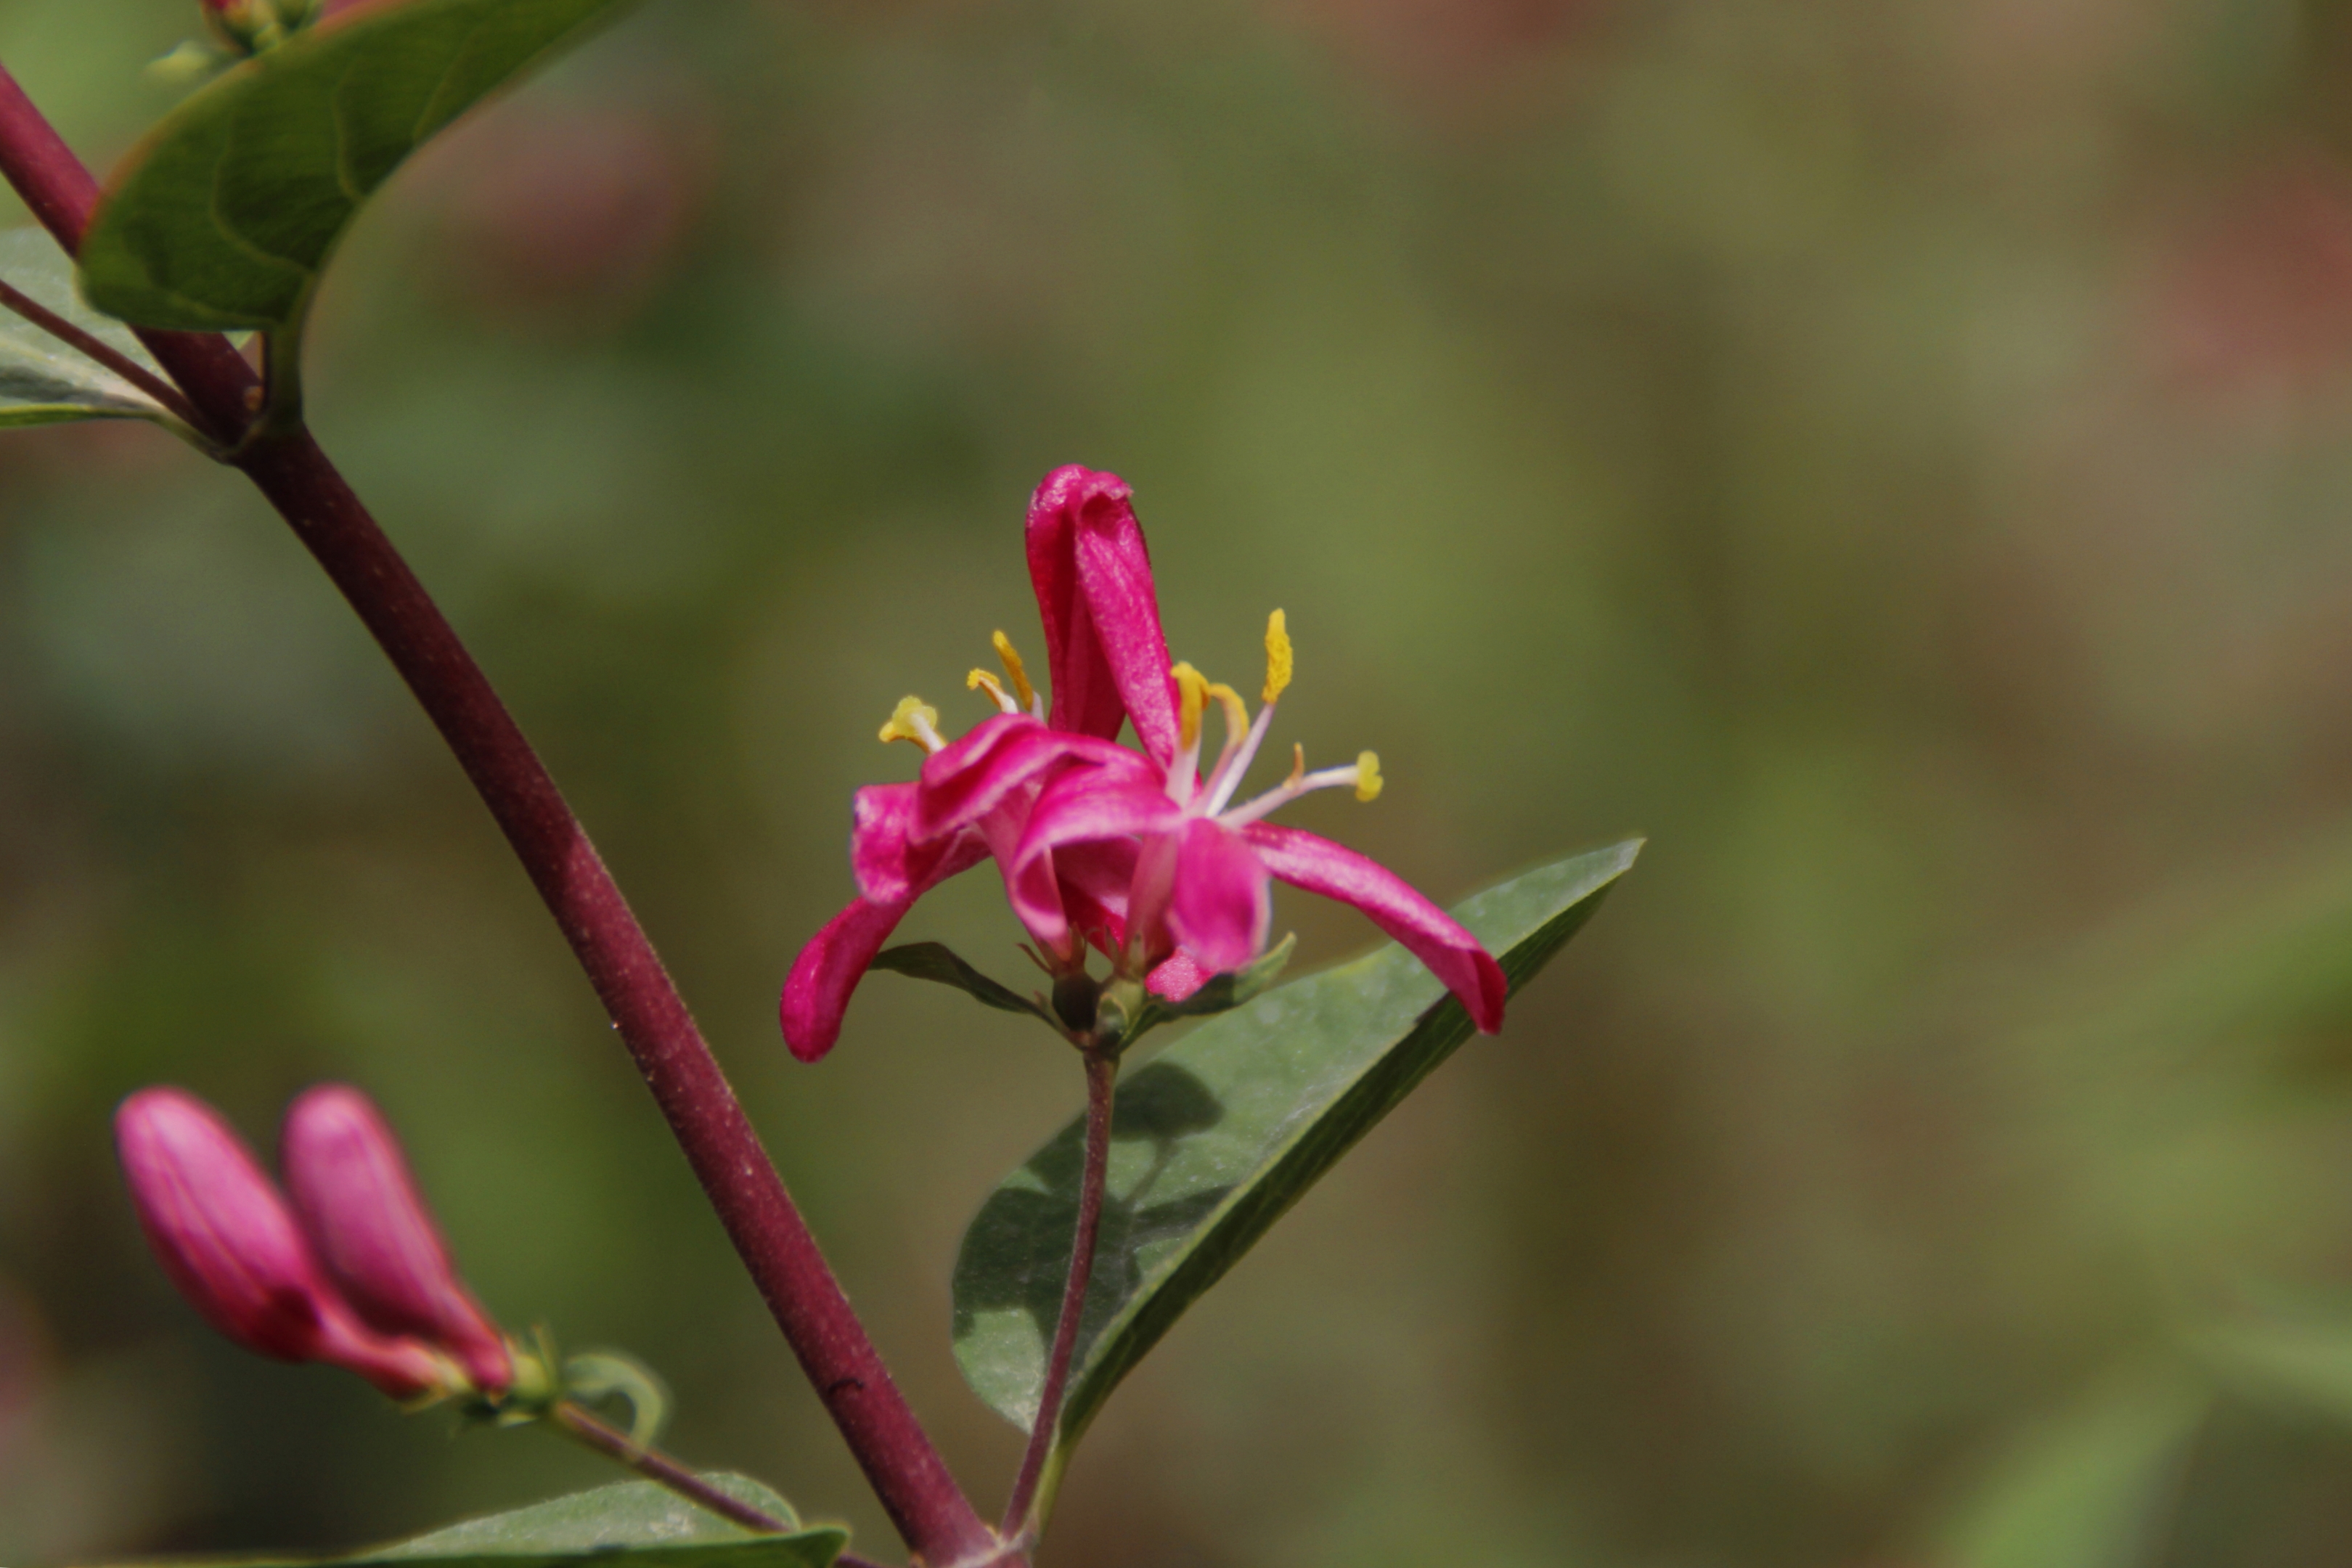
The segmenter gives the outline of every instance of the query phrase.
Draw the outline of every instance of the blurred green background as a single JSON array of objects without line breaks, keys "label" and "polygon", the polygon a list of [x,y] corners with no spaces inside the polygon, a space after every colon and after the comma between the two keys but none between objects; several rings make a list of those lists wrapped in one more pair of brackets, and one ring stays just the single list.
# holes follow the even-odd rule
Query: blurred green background
[{"label": "blurred green background", "polygon": [[[628,888],[908,1390],[968,1485],[1001,1496],[1019,1440],[962,1390],[945,1343],[952,1247],[982,1194],[1077,1105],[1079,1074],[1054,1041],[943,991],[877,980],[822,1067],[788,1060],[772,1014],[792,952],[845,897],[848,793],[911,768],[872,731],[906,691],[976,720],[960,682],[999,626],[1040,653],[1018,540],[1028,488],[1064,460],[1118,469],[1137,487],[1176,653],[1247,685],[1265,613],[1285,606],[1300,656],[1281,731],[1324,763],[1377,747],[1391,784],[1376,807],[1324,795],[1289,816],[1381,856],[1439,898],[1634,828],[1646,858],[1497,1039],[1457,1057],[1158,1350],[1098,1423],[1066,1486],[1049,1563],[1780,1568],[2316,1567],[2352,1561],[2352,10],[2316,0],[657,0],[423,156],[361,226],[320,306],[312,401],[322,436],[499,680]],[[398,1417],[353,1378],[258,1362],[208,1335],[146,1257],[111,1167],[107,1115],[138,1084],[185,1083],[265,1140],[300,1085],[349,1078],[390,1109],[478,1289],[507,1321],[636,1351],[675,1384],[677,1452],[761,1475],[883,1556],[893,1545],[552,930],[457,771],[309,560],[240,481],[142,427],[16,432],[0,446],[0,1559],[22,1568],[152,1551],[352,1546],[606,1479],[551,1438]],[[194,0],[0,0],[0,57],[101,166],[173,100],[141,67],[192,31]],[[1012,974],[1013,927],[986,871],[929,902],[908,929]],[[1351,912],[1303,899],[1276,908],[1318,963],[1371,940]]]}]

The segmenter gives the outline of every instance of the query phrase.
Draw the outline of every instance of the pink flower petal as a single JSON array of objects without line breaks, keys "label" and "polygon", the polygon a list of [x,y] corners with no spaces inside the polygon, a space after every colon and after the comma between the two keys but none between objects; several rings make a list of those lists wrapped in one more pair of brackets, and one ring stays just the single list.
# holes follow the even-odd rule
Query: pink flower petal
[{"label": "pink flower petal", "polygon": [[1169,927],[1179,946],[1213,973],[1238,969],[1255,958],[1265,946],[1271,917],[1268,872],[1243,837],[1210,820],[1195,818],[1186,826],[1179,847],[1168,909]]},{"label": "pink flower petal", "polygon": [[857,793],[858,823],[853,840],[853,858],[862,888],[887,891],[888,897],[862,896],[835,916],[797,955],[780,1000],[780,1023],[792,1053],[805,1063],[819,1060],[835,1044],[848,1001],[873,958],[916,900],[932,887],[988,858],[987,843],[975,832],[957,833],[926,847],[908,850],[903,832],[911,813],[914,784],[871,786]]},{"label": "pink flower petal", "polygon": [[1240,830],[1267,870],[1286,883],[1353,905],[1428,966],[1440,981],[1461,1001],[1480,1032],[1493,1034],[1500,1028],[1508,985],[1500,966],[1470,933],[1399,877],[1370,859],[1312,834],[1261,822],[1248,825]]},{"label": "pink flower petal", "polygon": [[1045,627],[1054,688],[1053,727],[1111,740],[1118,731],[1112,704],[1123,709],[1145,751],[1163,767],[1175,754],[1179,735],[1175,687],[1160,616],[1147,544],[1132,507],[1129,488],[1115,476],[1070,465],[1046,477],[1031,502],[1028,540],[1033,579]]},{"label": "pink flower petal", "polygon": [[409,1334],[443,1348],[463,1366],[478,1389],[500,1394],[512,1384],[512,1365],[503,1337],[451,1266],[445,1241],[422,1200],[397,1140],[372,1100],[350,1086],[329,1083],[308,1090],[289,1107],[281,1136],[281,1163],[289,1195],[319,1259],[368,1326],[386,1334]]},{"label": "pink flower petal", "polygon": [[1026,714],[997,714],[925,761],[908,837],[919,844],[977,822],[1019,789],[1065,763],[1080,763],[1125,770],[1139,776],[1148,774],[1150,764],[1138,753],[1106,741],[1058,731]]},{"label": "pink flower petal", "polygon": [[1125,941],[1129,894],[1137,858],[1137,847],[1130,839],[1076,843],[1060,847],[1053,855],[1054,870],[1069,926],[1106,954],[1115,954]]},{"label": "pink flower petal", "polygon": [[918,809],[919,784],[903,784],[862,787],[854,798],[851,864],[862,895],[873,902],[909,902],[945,878],[974,865],[986,852],[973,834],[952,834],[927,841],[915,841],[909,831]]},{"label": "pink flower petal", "polygon": [[1147,979],[1147,990],[1171,1002],[1181,1002],[1196,992],[1213,977],[1212,972],[1202,967],[1190,956],[1180,952],[1152,970]]},{"label": "pink flower petal", "polygon": [[1030,503],[1026,534],[1027,553],[1045,637],[1051,687],[1050,723],[1055,730],[1113,740],[1126,714],[1109,663],[1095,631],[1092,616],[1081,585],[1076,561],[1077,515],[1093,497],[1114,493],[1123,499],[1127,489],[1118,479],[1073,465],[1055,469],[1042,481]]},{"label": "pink flower petal", "polygon": [[184,1090],[158,1087],[140,1091],[124,1101],[114,1118],[118,1150],[140,1223],[164,1270],[186,1300],[224,1336],[260,1354],[289,1362],[324,1361],[357,1372],[394,1398],[410,1399],[438,1388],[442,1366],[430,1349],[414,1340],[380,1337],[365,1328],[324,1275],[284,1199],[235,1131],[208,1104]]},{"label": "pink flower petal", "polygon": [[1066,940],[1068,926],[1051,856],[1059,847],[1171,832],[1183,821],[1182,813],[1161,790],[1129,780],[1106,770],[1080,770],[1062,774],[1045,787],[1030,813],[1027,826],[1005,875],[1015,913],[1040,940],[1057,946]]}]

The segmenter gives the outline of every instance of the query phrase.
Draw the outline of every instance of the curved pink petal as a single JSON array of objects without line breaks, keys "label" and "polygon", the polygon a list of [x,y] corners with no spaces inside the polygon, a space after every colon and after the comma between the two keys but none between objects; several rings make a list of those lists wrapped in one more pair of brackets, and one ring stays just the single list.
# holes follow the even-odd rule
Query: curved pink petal
[{"label": "curved pink petal", "polygon": [[1116,954],[1125,941],[1129,896],[1137,858],[1137,846],[1132,840],[1118,839],[1068,844],[1053,854],[1054,873],[1069,925],[1107,955]]},{"label": "curved pink petal", "polygon": [[1048,474],[1031,500],[1027,539],[1032,574],[1046,633],[1053,687],[1052,723],[1055,728],[1110,740],[1118,734],[1118,710],[1132,722],[1145,751],[1164,766],[1175,754],[1178,738],[1176,697],[1145,538],[1131,506],[1131,490],[1118,477],[1072,465]]},{"label": "curved pink petal", "polygon": [[1082,590],[1076,562],[1077,515],[1093,497],[1114,491],[1123,499],[1127,488],[1114,477],[1070,464],[1047,475],[1032,497],[1026,528],[1027,554],[1045,637],[1051,688],[1050,722],[1057,730],[1110,740],[1117,736],[1126,713],[1108,658],[1095,633],[1091,612]]},{"label": "curved pink petal", "polygon": [[511,1385],[514,1371],[502,1334],[456,1273],[441,1234],[421,1197],[397,1139],[372,1100],[349,1085],[327,1084],[309,1089],[289,1107],[281,1134],[280,1157],[288,1194],[320,1261],[368,1325],[383,1333],[414,1335],[445,1350],[463,1366],[477,1388],[497,1394]]},{"label": "curved pink petal", "polygon": [[1213,977],[1212,972],[1203,968],[1189,955],[1180,952],[1150,971],[1147,980],[1147,988],[1153,994],[1173,1002],[1181,1002],[1196,992]]},{"label": "curved pink petal", "polygon": [[913,785],[888,785],[858,792],[859,834],[852,847],[861,887],[887,887],[893,897],[859,897],[828,922],[797,955],[780,999],[780,1021],[788,1047],[799,1060],[814,1063],[835,1046],[849,999],[869,964],[902,918],[924,891],[988,858],[986,842],[976,833],[958,833],[910,856],[902,829],[911,808]]},{"label": "curved pink petal", "polygon": [[1129,780],[1105,770],[1080,769],[1058,776],[1041,792],[1005,876],[1015,913],[1041,940],[1055,945],[1066,940],[1068,928],[1052,855],[1059,847],[1171,832],[1181,825],[1184,814],[1160,789]]},{"label": "curved pink petal", "polygon": [[1288,884],[1353,905],[1418,958],[1461,1001],[1480,1032],[1493,1034],[1501,1026],[1508,986],[1500,966],[1471,934],[1404,880],[1370,859],[1313,834],[1261,822],[1239,829],[1269,873]]},{"label": "curved pink petal", "polygon": [[1195,818],[1186,826],[1180,842],[1167,914],[1170,929],[1179,946],[1213,973],[1238,969],[1255,958],[1265,945],[1271,919],[1269,875],[1252,847],[1239,835],[1208,819]]},{"label": "curved pink petal", "polygon": [[780,1024],[789,1049],[799,1061],[814,1063],[835,1045],[849,998],[871,963],[914,900],[883,903],[858,899],[843,910],[798,953],[780,999]]},{"label": "curved pink petal", "polygon": [[284,1198],[238,1135],[211,1106],[182,1089],[157,1086],[126,1099],[114,1117],[118,1151],[140,1223],[168,1277],[213,1327],[236,1342],[266,1356],[291,1362],[323,1361],[358,1373],[391,1396],[405,1400],[436,1390],[442,1382],[442,1363],[428,1348],[414,1340],[383,1337],[369,1331],[326,1278]]},{"label": "curved pink petal", "polygon": [[997,714],[925,761],[908,835],[919,844],[979,821],[1016,790],[1066,762],[1087,763],[1148,775],[1150,764],[1135,752],[1091,736],[1061,732],[1025,714]]},{"label": "curved pink petal", "polygon": [[853,871],[863,897],[877,902],[911,901],[936,883],[976,863],[985,851],[967,835],[953,834],[929,840],[917,841],[909,831],[918,809],[919,785],[912,783],[861,787],[854,798],[851,857]]},{"label": "curved pink petal", "polygon": [[1115,501],[1106,499],[1090,503],[1079,512],[1076,559],[1079,576],[1096,631],[1129,718],[1144,750],[1164,766],[1176,755],[1179,740],[1177,692],[1157,605],[1155,584],[1144,536],[1124,492]]}]

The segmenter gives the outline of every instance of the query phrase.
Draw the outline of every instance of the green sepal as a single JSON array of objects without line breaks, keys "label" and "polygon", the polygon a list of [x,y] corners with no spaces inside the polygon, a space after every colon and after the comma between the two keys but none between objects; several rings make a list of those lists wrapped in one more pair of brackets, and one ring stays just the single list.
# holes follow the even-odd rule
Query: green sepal
[{"label": "green sepal", "polygon": [[631,1411],[630,1442],[641,1450],[654,1446],[666,1424],[672,1405],[666,1384],[648,1367],[630,1357],[613,1352],[591,1352],[569,1358],[562,1365],[562,1381],[567,1396],[583,1405],[593,1405],[615,1398],[627,1402]]}]

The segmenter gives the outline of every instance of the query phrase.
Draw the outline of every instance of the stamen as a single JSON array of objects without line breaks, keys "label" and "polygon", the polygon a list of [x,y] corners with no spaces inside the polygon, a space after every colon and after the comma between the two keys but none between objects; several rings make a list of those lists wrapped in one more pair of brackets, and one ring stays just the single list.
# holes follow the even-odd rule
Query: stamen
[{"label": "stamen", "polygon": [[1180,688],[1180,744],[1188,751],[1196,752],[1201,739],[1202,721],[1211,684],[1197,669],[1187,662],[1179,661],[1172,667],[1171,674]]},{"label": "stamen", "polygon": [[994,677],[985,670],[975,668],[969,672],[967,679],[967,689],[985,689],[1002,713],[1010,714],[1021,711],[1020,707]]},{"label": "stamen", "polygon": [[1267,673],[1262,699],[1265,704],[1272,705],[1291,682],[1293,674],[1293,648],[1286,632],[1286,621],[1284,610],[1276,609],[1270,615],[1265,639],[1267,660]]},{"label": "stamen", "polygon": [[[1227,710],[1229,724],[1227,746],[1212,778],[1211,795],[1203,810],[1212,816],[1224,810],[1247,773],[1270,727],[1275,704],[1270,701],[1263,705],[1237,747],[1233,738],[1231,720],[1240,704],[1237,695]],[[1230,693],[1230,689],[1219,688],[1220,691]]]},{"label": "stamen", "polygon": [[884,742],[906,741],[919,745],[928,752],[936,753],[946,744],[937,732],[938,710],[911,695],[901,700],[890,718],[879,730],[878,738]]},{"label": "stamen", "polygon": [[1353,786],[1360,801],[1370,801],[1377,796],[1382,786],[1377,755],[1370,752],[1361,752],[1356,764],[1319,770],[1309,774],[1304,772],[1303,748],[1295,748],[1293,772],[1284,784],[1237,807],[1216,816],[1224,827],[1238,827],[1261,819],[1303,795],[1325,788]]},{"label": "stamen", "polygon": [[992,644],[1010,680],[1020,707],[1035,711],[1039,707],[1037,694],[1026,675],[1024,666],[1008,637],[1001,629],[992,633]]}]

